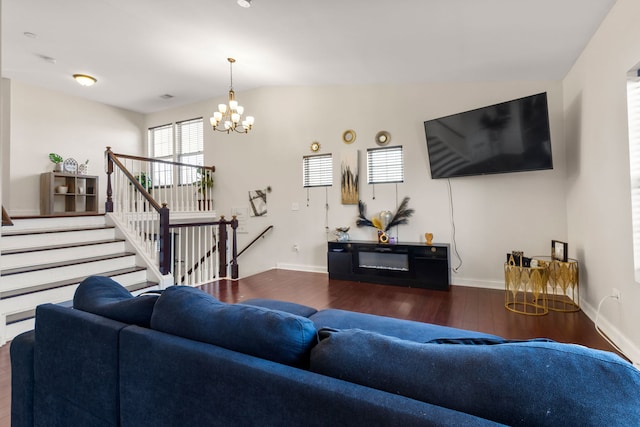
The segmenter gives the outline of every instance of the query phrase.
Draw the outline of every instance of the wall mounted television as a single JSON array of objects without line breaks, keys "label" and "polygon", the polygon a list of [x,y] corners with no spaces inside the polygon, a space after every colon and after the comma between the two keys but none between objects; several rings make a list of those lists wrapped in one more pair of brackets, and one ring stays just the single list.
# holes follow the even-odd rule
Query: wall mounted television
[{"label": "wall mounted television", "polygon": [[432,179],[553,169],[547,98],[546,92],[431,120],[424,122],[431,174]]}]

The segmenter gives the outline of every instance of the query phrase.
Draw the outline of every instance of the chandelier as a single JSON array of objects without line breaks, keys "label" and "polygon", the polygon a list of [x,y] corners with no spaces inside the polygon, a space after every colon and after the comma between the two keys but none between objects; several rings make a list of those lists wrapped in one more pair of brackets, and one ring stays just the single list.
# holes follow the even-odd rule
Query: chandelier
[{"label": "chandelier", "polygon": [[244,112],[244,107],[240,106],[235,98],[235,93],[233,89],[233,81],[232,68],[235,58],[226,58],[230,64],[230,88],[228,96],[228,104],[219,104],[218,109],[209,120],[214,131],[226,132],[227,134],[233,131],[240,133],[247,133],[251,130],[254,123],[254,116],[247,116],[242,121],[242,116]]}]

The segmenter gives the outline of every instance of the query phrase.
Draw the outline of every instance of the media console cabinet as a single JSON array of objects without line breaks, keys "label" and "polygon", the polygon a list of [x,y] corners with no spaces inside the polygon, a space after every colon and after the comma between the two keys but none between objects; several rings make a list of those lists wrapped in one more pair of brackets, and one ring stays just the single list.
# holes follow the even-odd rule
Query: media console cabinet
[{"label": "media console cabinet", "polygon": [[427,245],[423,243],[379,244],[374,242],[358,241],[335,242],[335,240],[328,243],[328,270],[330,279],[346,280],[441,290],[448,290],[450,285],[450,252],[448,244],[439,244]]}]

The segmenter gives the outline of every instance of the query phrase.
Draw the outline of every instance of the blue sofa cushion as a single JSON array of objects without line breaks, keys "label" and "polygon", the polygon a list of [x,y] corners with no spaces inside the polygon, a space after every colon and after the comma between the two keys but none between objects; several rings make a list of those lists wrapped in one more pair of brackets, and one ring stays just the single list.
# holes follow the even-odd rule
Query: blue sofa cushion
[{"label": "blue sofa cushion", "polygon": [[303,317],[281,311],[256,306],[237,304],[227,304],[219,301],[212,296],[198,289],[185,286],[171,286],[164,291],[155,305],[151,320],[151,328],[171,334],[215,345],[265,359],[293,366],[307,366],[309,353],[312,347],[317,341],[316,329],[312,321]]},{"label": "blue sofa cushion", "polygon": [[423,342],[439,339],[450,339],[463,340],[470,339],[503,341],[501,337],[485,333],[426,323],[363,313],[334,309],[325,309],[309,317],[316,325],[316,329],[328,328],[341,329],[360,329],[412,341]]},{"label": "blue sofa cushion", "polygon": [[315,372],[434,404],[513,426],[555,426],[564,425],[597,426],[635,426],[640,418],[640,371],[615,354],[575,345],[550,342],[519,342],[489,345],[440,344],[412,342],[361,330],[320,331],[321,341],[311,352],[310,369]]},{"label": "blue sofa cushion", "polygon": [[159,295],[144,295],[135,297],[121,285],[109,277],[99,276],[90,276],[83,280],[76,290],[73,300],[73,308],[103,316],[123,323],[134,324],[144,327],[149,327],[154,305]]},{"label": "blue sofa cushion", "polygon": [[307,306],[291,302],[268,299],[257,298],[243,301],[241,304],[252,305],[286,312],[304,317],[308,317],[318,312],[317,309]]}]

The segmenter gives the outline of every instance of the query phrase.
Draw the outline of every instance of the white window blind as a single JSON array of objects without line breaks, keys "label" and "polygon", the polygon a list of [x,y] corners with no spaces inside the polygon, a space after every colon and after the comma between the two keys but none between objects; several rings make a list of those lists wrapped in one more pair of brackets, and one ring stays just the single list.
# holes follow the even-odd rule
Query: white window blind
[{"label": "white window blind", "polygon": [[[203,166],[204,162],[203,133],[203,119],[199,118],[176,123],[176,127],[178,151],[178,162]],[[189,168],[180,168],[181,172],[180,177],[180,184],[186,184],[194,182],[196,179],[195,175],[193,174],[194,170]]]},{"label": "white window blind", "polygon": [[628,80],[627,87],[629,148],[631,191],[632,227],[633,233],[634,261],[635,278],[636,282],[640,282],[640,82],[638,78],[634,76]]},{"label": "white window blind", "polygon": [[332,154],[321,154],[323,155],[305,156],[303,158],[303,187],[307,188],[309,187],[332,186],[333,176]]},{"label": "white window blind", "polygon": [[404,171],[402,146],[396,146],[394,147],[388,147],[369,149],[367,151],[367,175],[369,184],[386,183],[400,183],[404,181]]},{"label": "white window blind", "polygon": [[[152,152],[152,157],[157,159],[173,161],[174,149],[173,124],[168,124],[149,129],[149,142]],[[170,185],[173,181],[170,171],[171,169],[169,165],[153,163],[152,168],[151,181],[153,186],[157,186]]]}]

